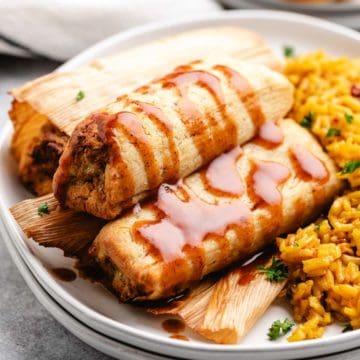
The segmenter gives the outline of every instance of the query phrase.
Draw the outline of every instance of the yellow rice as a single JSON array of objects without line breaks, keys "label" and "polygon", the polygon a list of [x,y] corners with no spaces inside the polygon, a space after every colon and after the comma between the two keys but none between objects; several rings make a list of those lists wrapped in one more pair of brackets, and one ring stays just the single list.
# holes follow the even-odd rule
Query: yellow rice
[{"label": "yellow rice", "polygon": [[[289,277],[288,290],[293,308],[294,318],[299,324],[287,340],[296,341],[321,337],[326,326],[336,320],[345,323],[349,323],[354,330],[360,328],[360,191],[353,191],[335,200],[330,209],[327,219],[323,219],[283,238],[277,240],[281,258],[289,267]],[[341,169],[349,161],[360,160],[360,99],[351,95],[351,89],[353,85],[360,87],[360,59],[353,60],[346,58],[332,59],[320,51],[288,60],[285,72],[295,87],[295,102],[290,116],[300,123],[310,112],[314,114],[310,128]],[[339,173],[340,177],[348,179],[353,190],[360,186],[360,167],[352,173],[344,174]],[[329,128],[336,128],[339,133],[334,136],[328,136]],[[351,120],[347,119],[350,114]]]},{"label": "yellow rice", "polygon": [[[351,95],[351,89],[354,85],[360,88],[360,59],[350,59],[345,57],[337,58],[330,58],[323,52],[320,51],[289,59],[286,64],[285,73],[295,87],[295,102],[290,116],[299,122],[312,111],[314,114],[311,130],[317,137],[341,169],[349,161],[360,160],[360,99]],[[353,187],[360,186],[360,167],[354,173],[341,176],[347,178]],[[326,136],[331,128],[339,130],[340,136]],[[352,118],[351,124],[347,121],[345,113]]]},{"label": "yellow rice", "polygon": [[295,234],[291,234],[284,238],[278,238],[277,242],[282,260],[289,265],[289,286],[295,321],[301,323],[290,336],[289,341],[295,341],[320,337],[323,333],[325,326],[331,323],[336,319],[346,323],[350,323],[353,329],[360,328],[360,190],[343,196],[337,199],[330,208],[328,219],[299,230]]}]

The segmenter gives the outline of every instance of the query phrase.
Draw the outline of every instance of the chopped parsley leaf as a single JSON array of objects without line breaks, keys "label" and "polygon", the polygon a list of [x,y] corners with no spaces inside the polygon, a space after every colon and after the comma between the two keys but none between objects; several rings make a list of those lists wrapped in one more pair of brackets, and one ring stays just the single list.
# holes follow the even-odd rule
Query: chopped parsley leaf
[{"label": "chopped parsley leaf", "polygon": [[286,318],[284,321],[277,320],[273,322],[267,334],[270,340],[275,340],[284,335],[288,333],[295,324],[295,322]]},{"label": "chopped parsley leaf", "polygon": [[299,244],[296,240],[293,244],[294,247],[299,247]]},{"label": "chopped parsley leaf", "polygon": [[76,97],[76,101],[78,102],[82,100],[82,98],[83,100],[85,96],[85,92],[81,90],[77,93]]},{"label": "chopped parsley leaf", "polygon": [[300,125],[306,128],[310,128],[312,124],[313,118],[314,120],[315,113],[311,111],[300,121]]},{"label": "chopped parsley leaf", "polygon": [[351,124],[353,122],[354,118],[352,114],[346,113],[344,115],[345,119],[347,122],[347,123]]},{"label": "chopped parsley leaf", "polygon": [[283,48],[283,52],[285,57],[293,57],[295,55],[295,51],[294,47],[290,46],[284,46]]},{"label": "chopped parsley leaf", "polygon": [[342,170],[341,174],[349,174],[353,173],[356,169],[360,168],[360,160],[353,160],[355,161],[350,161],[345,164]]},{"label": "chopped parsley leaf", "polygon": [[278,282],[283,280],[287,278],[288,274],[288,268],[281,260],[277,259],[273,256],[272,259],[272,264],[268,267],[262,266],[258,266],[257,269],[262,271],[270,282]]},{"label": "chopped parsley leaf", "polygon": [[41,204],[40,204],[38,208],[38,214],[39,216],[43,216],[45,214],[49,214],[50,212],[48,205],[48,203],[46,202]]},{"label": "chopped parsley leaf", "polygon": [[315,224],[315,230],[318,231],[320,230],[320,224]]},{"label": "chopped parsley leaf", "polygon": [[340,130],[336,128],[329,128],[327,132],[326,137],[339,136],[340,134]]},{"label": "chopped parsley leaf", "polygon": [[344,325],[344,329],[343,327],[342,333],[349,332],[347,331],[352,331],[353,329],[352,325],[349,323],[345,324]]}]

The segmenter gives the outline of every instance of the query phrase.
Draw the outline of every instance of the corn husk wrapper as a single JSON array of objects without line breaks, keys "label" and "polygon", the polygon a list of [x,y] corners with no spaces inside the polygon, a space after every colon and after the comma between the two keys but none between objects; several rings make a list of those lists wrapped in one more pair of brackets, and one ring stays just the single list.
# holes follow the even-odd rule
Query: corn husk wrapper
[{"label": "corn husk wrapper", "polygon": [[271,283],[261,271],[257,270],[257,266],[263,265],[267,266],[271,264],[271,256],[267,255],[261,257],[253,263],[230,271],[219,279],[204,280],[185,297],[164,307],[147,309],[150,313],[158,315],[174,315],[180,317],[189,328],[207,339],[220,344],[235,344],[240,342],[279,294],[286,284],[286,280]]},{"label": "corn husk wrapper", "polygon": [[[20,227],[27,236],[32,238],[41,245],[47,247],[57,247],[63,250],[66,256],[74,256],[84,249],[88,244],[92,242],[100,230],[106,222],[102,220],[85,213],[80,213],[65,209],[60,208],[56,199],[51,194],[36,198],[27,200],[13,206],[10,210]],[[39,215],[38,210],[39,206],[46,203],[50,213]]]}]

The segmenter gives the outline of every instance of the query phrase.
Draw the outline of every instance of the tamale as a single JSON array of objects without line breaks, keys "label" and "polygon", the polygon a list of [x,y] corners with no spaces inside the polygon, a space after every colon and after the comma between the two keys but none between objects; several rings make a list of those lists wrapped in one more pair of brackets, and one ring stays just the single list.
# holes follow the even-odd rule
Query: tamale
[{"label": "tamale", "polygon": [[179,67],[169,74],[117,99],[117,101],[90,115],[76,127],[60,159],[53,183],[54,193],[62,205],[77,211],[85,211],[105,220],[117,217],[123,209],[131,206],[154,190],[162,183],[175,181],[190,174],[222,153],[251,139],[266,120],[274,120],[284,117],[291,107],[293,99],[293,87],[284,76],[265,67],[235,60],[231,58],[208,61],[198,61]]},{"label": "tamale", "polygon": [[[208,167],[186,178],[177,186],[164,185],[160,188],[158,198],[136,207],[121,218],[109,223],[102,228],[91,248],[91,254],[108,273],[108,283],[112,283],[112,291],[123,301],[133,299],[141,301],[165,298],[180,292],[210,273],[221,269],[232,263],[249,257],[274,240],[277,235],[293,231],[317,216],[332,199],[340,188],[342,183],[336,178],[336,170],[333,163],[313,137],[304,129],[291,120],[282,120],[277,127],[271,126],[272,132],[260,131],[260,137],[243,146],[222,155],[210,163]],[[61,215],[64,210],[54,209],[55,205],[48,199],[52,212],[42,217],[36,214],[37,205],[47,199],[32,199],[15,205],[11,211],[25,233],[43,246],[56,246],[73,255],[92,241],[97,230],[91,228],[94,217],[88,215],[81,219],[72,218],[70,209],[63,217],[72,224],[72,237],[69,241],[68,228]],[[85,230],[88,223],[89,227],[87,239]]]},{"label": "tamale", "polygon": [[[283,66],[265,43],[262,38],[252,32],[236,27],[217,27],[197,29],[173,35],[122,51],[113,56],[94,61],[87,66],[71,71],[57,71],[30,82],[11,92],[14,100],[9,114],[13,122],[15,131],[12,141],[12,150],[19,164],[19,175],[22,182],[31,190],[39,195],[50,193],[52,189],[52,177],[58,164],[58,160],[69,137],[76,125],[89,113],[98,109],[115,100],[117,96],[169,71],[177,65],[213,55],[223,54],[265,65],[279,71]],[[81,101],[76,101],[76,95],[82,90],[85,96]]]},{"label": "tamale", "polygon": [[[208,339],[217,343],[228,344],[238,343],[247,333],[277,296],[287,281],[271,282],[256,268],[261,265],[269,266],[271,262],[272,252],[266,251],[255,260],[242,266],[238,265],[227,271],[219,274],[212,275],[193,288],[185,295],[167,305],[152,307],[147,310],[151,313],[158,315],[168,314],[181,317],[189,328]],[[78,269],[86,272],[86,276],[93,280],[103,282],[101,277],[92,278],[90,274],[94,273],[99,274],[97,267],[88,255],[84,258],[84,253],[88,245],[100,230],[101,224],[89,215],[83,214],[84,218],[80,219],[76,217],[78,213],[68,216],[64,211],[58,212],[56,201],[50,194],[44,197],[24,201],[17,207],[16,218],[22,229],[29,229],[25,232],[30,236],[32,232],[36,239],[43,238],[38,242],[44,246],[61,246],[61,241],[57,244],[52,241],[62,234],[62,242],[66,239],[66,254],[74,256],[78,259]],[[36,210],[38,206],[45,203],[48,205],[49,215],[39,216]],[[104,285],[111,290],[111,283],[105,278]]]},{"label": "tamale", "polygon": [[269,140],[279,142],[279,136],[265,136],[268,140],[258,139],[232,151],[219,157],[205,169],[188,177],[176,185],[162,185],[155,200],[148,202],[139,209],[105,225],[91,246],[90,252],[100,264],[112,264],[111,276],[113,289],[121,301],[132,299],[141,301],[165,298],[181,292],[208,274],[219,270],[235,262],[249,257],[271,242],[280,234],[290,232],[317,216],[334,197],[341,185],[336,176],[336,169],[332,161],[308,131],[291,120],[283,120],[278,126],[282,139],[276,146],[268,146]]},{"label": "tamale", "polygon": [[286,280],[275,282],[270,282],[264,273],[258,270],[258,266],[262,265],[268,267],[271,263],[272,256],[265,253],[249,264],[244,266],[237,266],[220,277],[204,280],[187,294],[181,298],[161,307],[152,307],[147,310],[151,313],[158,315],[166,314],[179,316],[189,328],[204,337],[217,343],[226,344],[234,344],[239,343],[278,295],[286,284]]}]

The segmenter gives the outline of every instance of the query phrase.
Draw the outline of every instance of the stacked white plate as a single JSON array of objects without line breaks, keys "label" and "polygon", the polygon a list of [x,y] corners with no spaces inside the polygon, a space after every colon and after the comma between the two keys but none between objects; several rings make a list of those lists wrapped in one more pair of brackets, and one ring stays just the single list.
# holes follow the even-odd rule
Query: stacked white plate
[{"label": "stacked white plate", "polygon": [[[14,162],[9,153],[9,146],[12,129],[9,120],[2,119],[5,124],[0,130],[0,223],[1,235],[20,271],[34,293],[53,316],[79,338],[103,352],[122,359],[160,359],[167,356],[185,359],[204,359],[209,360],[222,358],[226,360],[259,359],[290,359],[328,354],[357,347],[360,342],[360,330],[342,334],[339,325],[329,326],[323,338],[290,344],[285,339],[275,342],[268,341],[266,333],[273,321],[291,316],[289,309],[278,304],[273,304],[241,343],[236,345],[220,345],[207,342],[188,330],[184,333],[191,341],[182,341],[171,339],[161,326],[162,318],[153,316],[126,304],[120,304],[114,296],[100,286],[79,278],[72,282],[63,282],[55,277],[46,269],[58,267],[71,267],[74,261],[64,257],[60,250],[38,247],[33,241],[26,238],[19,228],[8,210],[10,206],[31,196],[17,180]],[[60,70],[71,70],[84,64],[95,58],[111,54],[130,47],[174,33],[201,27],[235,25],[250,29],[260,34],[281,57],[283,45],[292,45],[298,53],[324,48],[329,54],[360,57],[360,34],[346,28],[313,18],[292,13],[254,10],[226,12],[204,17],[147,26],[114,36],[98,44],[66,63]]]},{"label": "stacked white plate", "polygon": [[333,2],[328,2],[310,3],[310,1],[272,0],[219,0],[219,2],[231,8],[246,9],[268,9],[292,11],[318,17],[332,21],[348,27],[351,27],[360,31],[360,0],[352,0]]}]

